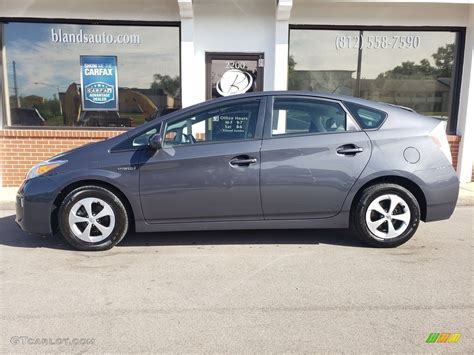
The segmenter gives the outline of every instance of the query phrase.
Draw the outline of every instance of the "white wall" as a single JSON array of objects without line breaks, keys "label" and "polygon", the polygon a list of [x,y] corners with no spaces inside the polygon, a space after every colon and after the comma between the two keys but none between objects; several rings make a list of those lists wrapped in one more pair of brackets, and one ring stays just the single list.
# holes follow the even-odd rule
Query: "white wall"
[{"label": "white wall", "polygon": [[196,94],[194,98],[197,102],[205,100],[205,52],[231,52],[264,53],[265,57],[264,78],[264,90],[273,90],[273,85],[275,38],[275,0],[260,0],[256,1],[248,0],[223,0],[219,1],[205,0],[195,0],[193,4],[194,12],[194,47],[195,51],[194,68]]},{"label": "white wall", "polygon": [[0,0],[0,17],[26,17],[59,18],[118,20],[141,21],[180,21],[177,0],[130,0],[126,1],[112,0],[4,0]]},{"label": "white wall", "polygon": [[471,181],[473,161],[474,159],[474,4],[470,8],[470,17],[469,24],[466,35],[466,44],[464,58],[464,64],[461,91],[461,98],[460,102],[458,124],[457,129],[457,133],[462,136],[458,159],[458,172],[461,182],[467,182]]},{"label": "white wall", "polygon": [[385,3],[317,3],[307,0],[294,0],[290,21],[291,24],[316,24],[339,25],[366,25],[421,26],[467,26],[469,19],[469,5],[457,4],[429,4]]}]

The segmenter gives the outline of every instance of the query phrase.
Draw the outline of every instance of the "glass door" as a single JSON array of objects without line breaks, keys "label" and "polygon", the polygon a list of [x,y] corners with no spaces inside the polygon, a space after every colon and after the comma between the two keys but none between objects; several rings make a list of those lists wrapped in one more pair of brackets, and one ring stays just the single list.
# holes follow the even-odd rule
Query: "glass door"
[{"label": "glass door", "polygon": [[209,99],[263,90],[263,77],[264,57],[263,53],[258,54],[236,53],[206,53],[206,99]]}]

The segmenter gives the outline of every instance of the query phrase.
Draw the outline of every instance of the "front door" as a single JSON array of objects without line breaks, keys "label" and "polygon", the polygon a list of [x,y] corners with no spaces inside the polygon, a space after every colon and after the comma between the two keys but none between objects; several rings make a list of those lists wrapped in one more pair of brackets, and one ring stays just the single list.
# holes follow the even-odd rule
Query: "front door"
[{"label": "front door", "polygon": [[265,99],[249,98],[216,105],[211,105],[162,124],[163,147],[157,151],[147,151],[145,160],[140,169],[140,195],[143,213],[147,222],[152,223],[195,222],[233,220],[258,220],[263,218],[260,196],[259,176],[260,170],[260,153]]},{"label": "front door", "polygon": [[365,132],[359,130],[338,101],[310,98],[284,97],[276,96],[273,103],[273,109],[267,115],[261,153],[261,194],[265,219],[289,219],[324,218],[336,215],[341,209],[346,196],[368,162],[371,152],[370,140]]},{"label": "front door", "polygon": [[263,54],[229,53],[206,53],[206,99],[210,99],[225,96],[240,94],[247,92],[263,91],[263,77],[264,59]]}]

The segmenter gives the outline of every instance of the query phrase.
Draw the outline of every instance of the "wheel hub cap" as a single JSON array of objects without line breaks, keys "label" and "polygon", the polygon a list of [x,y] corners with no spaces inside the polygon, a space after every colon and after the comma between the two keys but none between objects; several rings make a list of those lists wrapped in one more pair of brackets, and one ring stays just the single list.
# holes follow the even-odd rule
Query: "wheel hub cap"
[{"label": "wheel hub cap", "polygon": [[74,204],[69,213],[68,220],[70,229],[75,236],[81,240],[94,243],[99,242],[109,237],[113,230],[115,225],[115,215],[111,206],[103,200],[98,198],[84,198]]},{"label": "wheel hub cap", "polygon": [[382,240],[395,238],[403,234],[408,227],[411,217],[410,210],[406,201],[399,196],[394,194],[385,194],[374,199],[370,204],[366,212],[366,224],[371,233],[377,238]]}]

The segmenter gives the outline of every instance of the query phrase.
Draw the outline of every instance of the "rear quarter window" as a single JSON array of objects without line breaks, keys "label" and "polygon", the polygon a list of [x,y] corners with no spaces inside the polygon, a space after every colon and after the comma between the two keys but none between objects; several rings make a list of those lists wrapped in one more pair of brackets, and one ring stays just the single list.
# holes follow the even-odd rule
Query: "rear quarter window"
[{"label": "rear quarter window", "polygon": [[387,115],[385,112],[365,106],[345,101],[347,102],[343,102],[352,115],[358,122],[360,126],[364,129],[374,129],[380,127],[384,121]]}]

